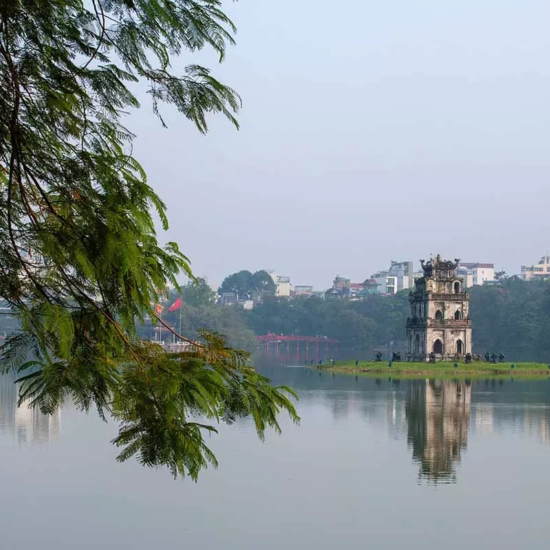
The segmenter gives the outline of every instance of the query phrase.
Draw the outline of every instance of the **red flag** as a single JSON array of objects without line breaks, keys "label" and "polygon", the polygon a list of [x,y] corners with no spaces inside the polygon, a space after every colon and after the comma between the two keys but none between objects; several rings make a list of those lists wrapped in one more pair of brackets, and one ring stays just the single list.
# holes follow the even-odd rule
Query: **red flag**
[{"label": "red flag", "polygon": [[170,312],[174,311],[180,308],[182,304],[182,298],[180,297],[178,297],[175,301],[168,309],[169,313]]}]

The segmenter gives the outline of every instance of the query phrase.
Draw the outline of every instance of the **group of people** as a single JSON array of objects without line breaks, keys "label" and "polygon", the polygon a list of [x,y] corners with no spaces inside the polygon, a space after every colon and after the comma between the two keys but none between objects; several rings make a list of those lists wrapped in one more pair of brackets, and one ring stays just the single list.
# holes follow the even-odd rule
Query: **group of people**
[{"label": "group of people", "polygon": [[[487,363],[503,363],[505,359],[505,355],[501,352],[498,356],[495,353],[491,354],[487,352],[485,355],[467,353],[464,357],[465,364],[470,364],[474,361],[478,361],[481,362],[484,358]],[[400,352],[393,352],[391,362],[398,362],[403,360]],[[428,357],[430,363],[435,363],[437,355],[432,351]],[[377,352],[375,355],[375,362],[381,362],[383,357],[381,352]],[[461,357],[457,355],[454,358],[455,361],[459,361]]]},{"label": "group of people", "polygon": [[491,354],[490,355],[488,351],[483,358],[485,358],[485,362],[495,363],[499,362],[500,363],[504,362],[505,356],[505,355],[501,353],[497,356],[495,353]]}]

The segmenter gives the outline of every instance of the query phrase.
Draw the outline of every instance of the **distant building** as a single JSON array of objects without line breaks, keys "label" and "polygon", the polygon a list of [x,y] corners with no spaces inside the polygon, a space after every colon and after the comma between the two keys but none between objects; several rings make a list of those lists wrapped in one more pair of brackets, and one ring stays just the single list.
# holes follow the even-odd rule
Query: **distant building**
[{"label": "distant building", "polygon": [[372,275],[371,279],[376,280],[378,291],[383,294],[395,294],[400,291],[414,287],[414,278],[413,263],[409,261],[401,262],[393,261],[392,259],[390,267],[387,271],[380,271]]},{"label": "distant building", "polygon": [[361,283],[350,283],[350,298],[352,299],[356,299],[360,296],[364,289],[363,284]]},{"label": "distant building", "polygon": [[333,282],[333,288],[339,290],[349,290],[350,288],[351,283],[350,279],[345,278],[339,275],[338,274]]},{"label": "distant building", "polygon": [[325,292],[325,297],[328,299],[335,299],[350,298],[351,283],[350,279],[345,278],[339,275],[337,275],[333,282],[333,286]]},{"label": "distant building", "polygon": [[464,287],[469,288],[473,286],[481,285],[495,281],[495,266],[491,263],[469,263],[461,262],[456,271],[457,275],[464,279]]},{"label": "distant building", "polygon": [[241,307],[246,310],[252,310],[256,301],[252,299],[245,298],[239,299],[237,293],[232,292],[228,292],[221,295],[218,304],[225,306],[236,306]]},{"label": "distant building", "polygon": [[375,279],[371,278],[366,280],[362,283],[363,287],[363,292],[368,295],[369,294],[375,294],[379,292],[378,288],[379,284],[378,283]]},{"label": "distant building", "polygon": [[227,293],[222,293],[220,297],[219,302],[221,305],[233,305],[237,303],[238,302],[238,298],[237,293],[233,292],[225,292]]},{"label": "distant building", "polygon": [[297,296],[295,297],[304,296],[313,296],[314,292],[313,286],[307,285],[297,285],[294,288],[293,292],[292,290],[292,296]]},{"label": "distant building", "polygon": [[521,268],[521,276],[524,280],[528,281],[535,280],[544,280],[550,278],[550,256],[546,255],[540,259],[538,263],[530,266],[523,265]]},{"label": "distant building", "polygon": [[332,287],[325,292],[325,298],[330,299],[336,299],[349,298],[350,294],[350,287],[351,281],[339,275],[337,275],[333,282]]},{"label": "distant building", "polygon": [[348,297],[347,293],[345,296],[343,292],[339,290],[334,288],[329,288],[325,293],[325,298],[328,299],[341,299],[346,298]]},{"label": "distant building", "polygon": [[263,303],[263,301],[267,298],[271,298],[275,297],[275,291],[272,291],[261,290],[257,291],[254,291],[250,294],[250,298],[253,302],[255,306],[256,305]]},{"label": "distant building", "polygon": [[371,277],[371,279],[375,280],[377,284],[377,288],[379,293],[384,294],[388,294],[388,285],[390,288],[394,286],[393,281],[388,281],[389,275],[388,271],[380,271],[375,273]]},{"label": "distant building", "polygon": [[379,283],[373,279],[368,279],[361,283],[353,283],[348,279],[338,275],[333,282],[333,286],[325,292],[325,298],[342,298],[354,300],[362,300],[366,295],[374,294],[378,292]]},{"label": "distant building", "polygon": [[291,291],[291,284],[290,277],[282,276],[277,276],[276,283],[276,297],[290,297]]},{"label": "distant building", "polygon": [[391,265],[389,271],[389,275],[397,279],[397,291],[412,288],[414,285],[414,280],[413,263],[409,261],[401,262],[397,262],[392,260]]},{"label": "distant building", "polygon": [[360,300],[364,298],[369,295],[376,294],[378,293],[379,284],[376,280],[372,279],[368,279],[361,283],[350,283],[350,299]]},{"label": "distant building", "polygon": [[275,297],[290,297],[292,288],[291,281],[290,277],[277,275],[274,271],[268,271],[276,286]]}]

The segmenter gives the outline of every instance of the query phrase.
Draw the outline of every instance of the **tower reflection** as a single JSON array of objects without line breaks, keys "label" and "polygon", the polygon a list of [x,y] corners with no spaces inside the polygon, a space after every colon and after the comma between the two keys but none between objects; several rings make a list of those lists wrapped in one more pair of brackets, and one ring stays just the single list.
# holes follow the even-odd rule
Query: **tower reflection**
[{"label": "tower reflection", "polygon": [[409,384],[406,395],[407,443],[412,447],[413,459],[420,467],[420,478],[425,479],[432,483],[454,483],[456,479],[456,466],[460,461],[462,452],[466,449],[471,407],[471,396],[472,388],[470,382],[443,380],[429,380],[425,381],[413,381]]}]

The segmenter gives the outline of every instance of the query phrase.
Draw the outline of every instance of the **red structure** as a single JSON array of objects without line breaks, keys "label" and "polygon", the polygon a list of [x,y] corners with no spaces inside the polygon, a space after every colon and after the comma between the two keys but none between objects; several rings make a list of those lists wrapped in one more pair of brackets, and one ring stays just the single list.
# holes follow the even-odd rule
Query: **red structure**
[{"label": "red structure", "polygon": [[325,361],[338,353],[338,340],[322,337],[301,336],[293,335],[290,336],[271,334],[260,336],[256,336],[257,348],[257,352],[263,353],[266,360],[275,360],[285,363],[294,362],[298,364]]}]

